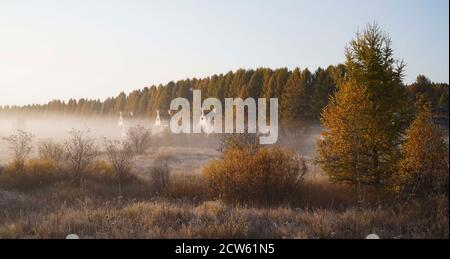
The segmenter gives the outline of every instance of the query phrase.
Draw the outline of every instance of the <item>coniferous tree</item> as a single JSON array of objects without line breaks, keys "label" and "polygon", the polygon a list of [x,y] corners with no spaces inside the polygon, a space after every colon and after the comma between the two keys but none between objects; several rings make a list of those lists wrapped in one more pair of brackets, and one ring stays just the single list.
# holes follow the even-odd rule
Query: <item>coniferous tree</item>
[{"label": "coniferous tree", "polygon": [[[360,175],[362,183],[378,186],[383,185],[392,173],[399,154],[398,148],[401,141],[401,135],[408,124],[406,106],[406,93],[402,81],[403,63],[396,67],[390,38],[379,29],[378,25],[370,25],[351,42],[346,52],[347,60],[346,66],[348,70],[344,83],[333,100],[322,115],[322,122],[326,129],[322,139],[319,143],[319,153],[322,166],[333,181],[350,181],[356,172]],[[356,119],[349,108],[354,109],[355,114],[363,114],[361,118]],[[357,138],[357,148],[344,148],[349,145],[354,147],[354,138]],[[347,93],[353,91],[363,95],[351,98],[353,94]],[[340,159],[339,164],[339,170],[336,166],[336,159]],[[359,169],[352,169],[357,163]],[[356,129],[357,133],[349,129]]]}]

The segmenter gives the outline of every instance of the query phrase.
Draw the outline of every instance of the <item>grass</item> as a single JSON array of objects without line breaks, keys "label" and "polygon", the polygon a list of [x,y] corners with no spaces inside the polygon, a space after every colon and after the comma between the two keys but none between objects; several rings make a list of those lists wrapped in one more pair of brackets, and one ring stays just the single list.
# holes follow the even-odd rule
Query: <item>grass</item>
[{"label": "grass", "polygon": [[[209,201],[198,204],[167,201],[131,201],[121,204],[113,202],[106,202],[98,204],[88,199],[75,201],[75,204],[61,204],[52,208],[37,209],[27,202],[16,205],[16,208],[9,206],[8,211],[18,210],[25,207],[29,208],[26,214],[14,214],[10,217],[3,215],[0,227],[0,238],[63,238],[69,233],[76,233],[84,238],[246,238],[363,238],[371,233],[376,233],[384,238],[448,238],[448,219],[436,222],[434,218],[420,218],[405,216],[400,216],[393,211],[375,210],[370,209],[364,210],[348,209],[341,211],[322,209],[312,210],[294,209],[285,207],[267,208],[260,208],[232,207],[217,201]],[[437,223],[442,224],[437,232],[433,228]],[[20,194],[16,199],[21,199]]]},{"label": "grass", "polygon": [[70,174],[50,170],[34,173],[36,168],[52,168],[47,164],[36,163],[28,165],[27,172],[11,174],[6,167],[0,171],[0,238],[64,238],[71,233],[75,233],[84,238],[269,238],[323,238],[327,239],[354,238],[363,238],[374,232],[384,238],[448,238],[448,197],[441,197],[428,204],[414,203],[407,207],[401,207],[384,200],[371,203],[365,209],[356,209],[353,190],[349,186],[332,184],[324,179],[308,179],[291,195],[287,203],[262,207],[249,204],[227,204],[210,195],[204,179],[198,175],[172,175],[169,188],[164,195],[156,195],[151,189],[152,184],[131,174],[123,187],[124,198],[118,199],[114,175],[110,174],[105,164],[98,164],[95,170],[86,176],[83,189],[76,188],[71,182]]}]

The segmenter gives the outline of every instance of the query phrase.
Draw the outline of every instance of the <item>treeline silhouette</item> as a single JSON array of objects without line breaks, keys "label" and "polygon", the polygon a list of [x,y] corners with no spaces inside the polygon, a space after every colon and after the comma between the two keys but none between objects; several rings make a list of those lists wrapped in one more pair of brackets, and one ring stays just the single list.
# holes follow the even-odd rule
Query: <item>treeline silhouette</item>
[{"label": "treeline silhouette", "polygon": [[[77,100],[72,99],[68,101],[54,100],[44,105],[34,104],[23,106],[0,106],[0,112],[21,113],[39,112],[44,113],[59,113],[81,115],[96,115],[100,116],[117,115],[121,112],[141,117],[154,116],[157,109],[163,112],[168,111],[171,100],[178,97],[182,97],[192,101],[192,89],[198,89],[202,91],[202,99],[210,97],[216,97],[222,100],[226,98],[279,98],[281,121],[312,120],[319,120],[321,112],[346,76],[347,69],[344,64],[334,66],[330,66],[325,69],[319,68],[315,72],[311,72],[307,69],[302,70],[298,68],[293,70],[282,68],[277,69],[263,68],[245,70],[241,69],[223,74],[215,75],[201,79],[196,78],[170,82],[165,85],[153,86],[133,91],[128,94],[121,92],[118,96],[108,98],[104,100],[81,99]],[[413,103],[418,95],[425,96],[432,104],[434,110],[448,117],[449,99],[448,101],[449,87],[448,83],[434,83],[421,74],[414,83],[406,86]]]}]

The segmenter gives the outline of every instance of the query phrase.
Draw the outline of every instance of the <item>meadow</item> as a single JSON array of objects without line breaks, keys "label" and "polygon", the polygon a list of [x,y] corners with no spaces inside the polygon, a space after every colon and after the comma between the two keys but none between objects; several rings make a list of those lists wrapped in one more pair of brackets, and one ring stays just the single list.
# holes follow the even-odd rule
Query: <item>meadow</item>
[{"label": "meadow", "polygon": [[[207,166],[224,156],[217,148],[220,142],[219,137],[201,135],[193,137],[163,135],[151,136],[151,142],[145,152],[133,158],[131,170],[122,177],[120,196],[117,187],[117,176],[108,160],[104,150],[100,152],[84,175],[82,187],[73,183],[73,172],[64,165],[50,159],[42,159],[38,150],[40,140],[44,140],[59,131],[59,141],[63,144],[70,126],[77,125],[76,121],[61,122],[60,118],[55,120],[44,120],[39,124],[31,122],[25,127],[31,132],[35,132],[32,152],[20,172],[15,169],[6,145],[2,145],[3,162],[0,171],[0,238],[64,238],[72,232],[86,239],[115,238],[245,238],[287,238],[294,239],[319,238],[323,239],[362,238],[373,233],[387,239],[430,238],[448,238],[448,196],[434,197],[431,203],[411,202],[405,205],[389,194],[367,188],[365,192],[366,202],[363,208],[358,205],[355,188],[351,185],[331,183],[314,161],[314,140],[317,136],[317,126],[312,125],[293,140],[285,135],[280,141],[283,150],[292,150],[296,154],[302,154],[304,174],[288,194],[269,203],[246,199],[228,199],[217,193],[218,186],[212,186],[204,174]],[[107,136],[120,138],[120,130],[111,126],[117,122],[113,118],[109,122],[81,123],[85,127],[96,129],[93,139],[101,146],[101,139]],[[15,125],[3,120],[3,125]],[[275,178],[273,185],[279,184]]]}]

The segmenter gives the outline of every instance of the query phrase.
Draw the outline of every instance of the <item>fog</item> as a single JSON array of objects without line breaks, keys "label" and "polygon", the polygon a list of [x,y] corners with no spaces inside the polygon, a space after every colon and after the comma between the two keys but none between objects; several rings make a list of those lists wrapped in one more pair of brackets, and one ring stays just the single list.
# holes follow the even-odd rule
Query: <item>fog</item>
[{"label": "fog", "polygon": [[[34,146],[32,157],[37,155],[37,144],[41,141],[50,139],[56,142],[63,143],[68,137],[71,129],[84,130],[89,130],[91,135],[96,141],[98,146],[102,148],[105,138],[113,140],[120,140],[125,138],[124,133],[127,127],[141,125],[153,131],[152,138],[152,146],[145,155],[139,156],[135,159],[136,169],[138,171],[152,165],[156,157],[162,153],[172,158],[170,163],[173,173],[199,173],[204,165],[209,161],[220,158],[221,154],[218,150],[220,137],[216,135],[196,134],[188,134],[174,135],[166,131],[162,133],[155,131],[153,119],[139,119],[123,116],[124,127],[120,127],[119,117],[85,117],[54,115],[10,115],[0,114],[0,164],[6,164],[12,158],[6,143],[2,138],[8,136],[20,129],[33,134]],[[294,131],[280,129],[280,134],[277,146],[294,150],[304,155],[308,158],[314,158],[316,150],[316,140],[320,135],[321,129],[319,125],[310,123],[298,126]]]}]

